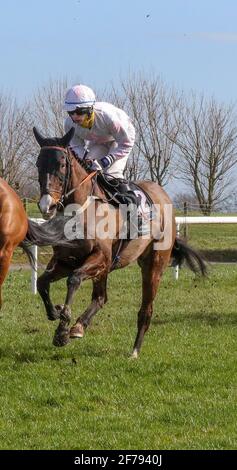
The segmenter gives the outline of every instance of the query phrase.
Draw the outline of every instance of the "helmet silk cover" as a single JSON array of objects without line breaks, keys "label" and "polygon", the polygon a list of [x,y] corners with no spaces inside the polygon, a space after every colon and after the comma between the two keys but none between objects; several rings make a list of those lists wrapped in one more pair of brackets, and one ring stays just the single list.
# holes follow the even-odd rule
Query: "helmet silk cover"
[{"label": "helmet silk cover", "polygon": [[93,106],[96,100],[95,95],[92,89],[84,85],[76,85],[68,90],[66,94],[63,109],[68,112],[68,111],[72,111],[79,107],[89,107]]}]

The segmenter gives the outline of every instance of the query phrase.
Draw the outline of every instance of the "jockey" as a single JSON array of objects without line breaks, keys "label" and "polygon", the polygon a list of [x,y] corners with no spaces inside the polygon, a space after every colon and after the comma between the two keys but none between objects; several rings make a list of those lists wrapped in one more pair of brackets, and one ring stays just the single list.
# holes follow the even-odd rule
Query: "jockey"
[{"label": "jockey", "polygon": [[122,110],[107,102],[97,102],[93,90],[85,85],[75,85],[67,91],[63,108],[70,115],[66,118],[65,125],[66,133],[71,127],[75,127],[75,132],[71,142],[71,148],[80,159],[85,159],[90,161],[90,169],[93,171],[101,171],[107,176],[124,179],[123,174],[127,161],[129,155],[133,147],[135,139],[135,129],[128,115]]},{"label": "jockey", "polygon": [[135,129],[128,115],[122,110],[107,102],[97,102],[93,90],[85,85],[76,85],[69,89],[66,94],[63,109],[69,114],[65,121],[65,131],[68,132],[72,126],[76,129],[70,143],[70,147],[79,159],[84,160],[89,164],[90,171],[96,171],[100,172],[104,175],[99,177],[99,183],[103,177],[102,185],[108,193],[114,195],[115,200],[120,203],[128,205],[129,203],[134,209],[134,214],[136,214],[138,226],[138,232],[142,234],[141,228],[142,224],[142,216],[139,210],[140,198],[130,187],[128,182],[124,178],[123,173],[130,153],[134,145],[135,139]]}]

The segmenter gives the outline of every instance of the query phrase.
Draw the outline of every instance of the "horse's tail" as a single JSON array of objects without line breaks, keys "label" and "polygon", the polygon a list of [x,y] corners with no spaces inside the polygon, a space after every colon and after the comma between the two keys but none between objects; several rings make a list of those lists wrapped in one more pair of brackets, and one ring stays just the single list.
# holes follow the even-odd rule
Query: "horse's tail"
[{"label": "horse's tail", "polygon": [[30,249],[28,245],[25,241],[23,241],[17,246],[21,247],[27,256],[30,264],[33,269],[36,269],[36,259],[33,253]]},{"label": "horse's tail", "polygon": [[58,216],[43,223],[39,223],[28,219],[28,230],[25,238],[23,242],[24,246],[23,249],[32,245],[43,246],[56,246],[73,247],[73,240],[67,239],[64,231],[65,225],[70,218],[62,216]]},{"label": "horse's tail", "polygon": [[206,264],[199,253],[189,246],[182,240],[180,238],[176,238],[174,244],[171,255],[174,259],[172,266],[181,266],[185,260],[188,266],[194,273],[203,275],[203,276],[207,275],[207,268]]}]

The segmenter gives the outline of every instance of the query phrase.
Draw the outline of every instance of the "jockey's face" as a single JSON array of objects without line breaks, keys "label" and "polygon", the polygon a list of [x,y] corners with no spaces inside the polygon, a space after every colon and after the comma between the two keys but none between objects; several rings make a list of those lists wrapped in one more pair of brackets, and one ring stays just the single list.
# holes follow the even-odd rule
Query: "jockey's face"
[{"label": "jockey's face", "polygon": [[75,113],[74,114],[70,114],[70,116],[73,122],[77,123],[78,124],[82,124],[84,120],[85,116],[85,114],[81,115],[79,115]]},{"label": "jockey's face", "polygon": [[88,109],[86,108],[76,108],[75,110],[67,112],[73,121],[74,122],[80,125],[81,124],[83,123],[86,115],[87,115]]},{"label": "jockey's face", "polygon": [[93,108],[93,106],[89,106],[91,107],[81,107],[69,112],[68,113],[74,123],[77,124],[82,127],[85,128],[91,129],[94,123],[95,115]]}]

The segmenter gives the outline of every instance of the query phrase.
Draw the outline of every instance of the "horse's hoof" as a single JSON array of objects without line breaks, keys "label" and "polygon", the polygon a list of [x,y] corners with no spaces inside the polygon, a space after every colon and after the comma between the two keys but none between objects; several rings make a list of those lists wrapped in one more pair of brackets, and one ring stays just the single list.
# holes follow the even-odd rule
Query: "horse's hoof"
[{"label": "horse's hoof", "polygon": [[66,334],[62,335],[58,335],[56,333],[53,339],[53,345],[57,347],[61,347],[66,346],[69,342],[70,340],[69,335]]},{"label": "horse's hoof", "polygon": [[63,329],[57,328],[53,339],[53,345],[57,347],[62,347],[68,344],[70,340],[69,333],[68,329]]},{"label": "horse's hoof", "polygon": [[84,335],[84,328],[82,324],[80,323],[79,323],[75,325],[70,329],[70,338],[74,339],[78,338],[82,338]]},{"label": "horse's hoof", "polygon": [[47,314],[48,320],[53,321],[54,321],[60,318],[60,315],[64,307],[64,305],[55,305],[53,309]]},{"label": "horse's hoof", "polygon": [[137,349],[134,349],[130,357],[130,359],[137,359],[138,357],[138,353]]}]

